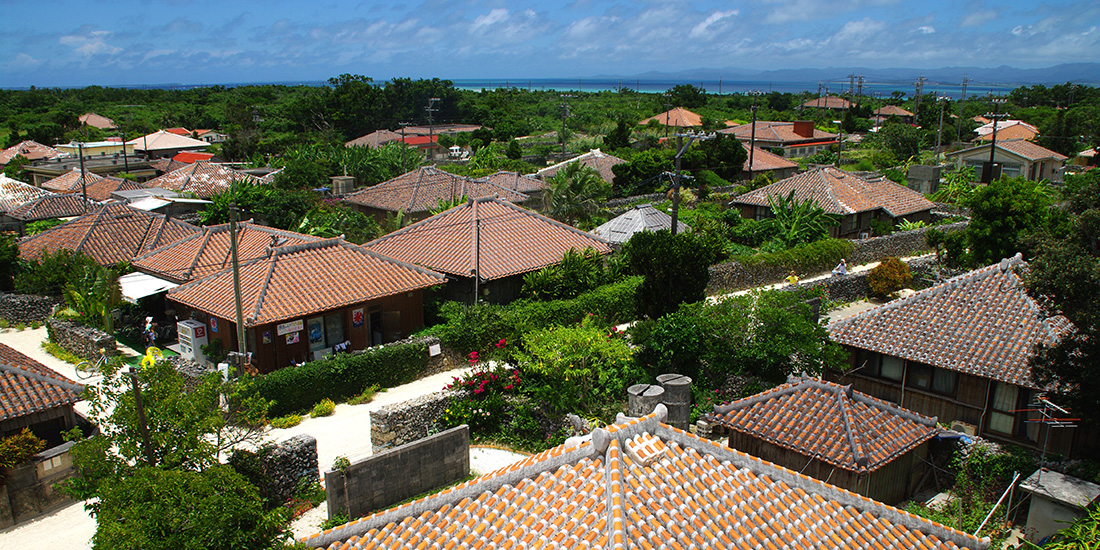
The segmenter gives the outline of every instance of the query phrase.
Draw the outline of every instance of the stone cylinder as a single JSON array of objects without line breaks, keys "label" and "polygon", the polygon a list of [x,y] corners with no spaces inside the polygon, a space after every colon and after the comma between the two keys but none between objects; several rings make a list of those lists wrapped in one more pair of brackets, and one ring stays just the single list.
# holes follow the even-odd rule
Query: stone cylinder
[{"label": "stone cylinder", "polygon": [[691,378],[680,374],[664,374],[657,377],[658,382],[665,392],[662,401],[666,406],[668,413],[667,424],[686,431],[689,427],[691,408]]},{"label": "stone cylinder", "polygon": [[665,391],[660,385],[645,384],[637,384],[630,386],[627,390],[628,394],[627,415],[633,417],[640,417],[652,413],[657,404],[661,403]]}]

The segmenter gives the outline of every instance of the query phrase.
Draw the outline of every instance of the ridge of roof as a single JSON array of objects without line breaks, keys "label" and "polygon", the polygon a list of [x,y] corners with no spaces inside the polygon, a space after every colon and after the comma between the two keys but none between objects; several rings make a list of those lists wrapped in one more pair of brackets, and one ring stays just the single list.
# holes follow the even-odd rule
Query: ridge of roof
[{"label": "ridge of roof", "polygon": [[[102,217],[108,209],[105,205],[103,208],[99,208],[94,211],[94,215],[90,219],[90,223],[88,223],[86,231],[74,249],[80,251],[87,242],[95,228],[99,223]],[[39,234],[46,234],[44,232]]]},{"label": "ridge of roof", "polygon": [[47,375],[43,373],[10,363],[6,360],[0,359],[0,370],[24,376],[40,382],[56,385],[64,389],[77,392],[83,392],[84,386],[58,376],[56,377]]}]

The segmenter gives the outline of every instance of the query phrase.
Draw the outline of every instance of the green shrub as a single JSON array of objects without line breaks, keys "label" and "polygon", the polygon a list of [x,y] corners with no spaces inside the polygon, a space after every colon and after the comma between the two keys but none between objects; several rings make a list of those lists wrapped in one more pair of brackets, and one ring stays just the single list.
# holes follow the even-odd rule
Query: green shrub
[{"label": "green shrub", "polygon": [[912,280],[912,275],[907,264],[894,257],[889,257],[882,260],[879,265],[872,269],[867,276],[867,281],[872,293],[878,297],[890,295],[906,287]]},{"label": "green shrub", "polygon": [[276,416],[307,410],[323,398],[342,402],[351,397],[359,395],[369,386],[391,387],[410,382],[428,366],[427,344],[417,343],[387,346],[370,350],[358,355],[338,354],[299,366],[284,368],[268,374],[256,377],[255,384],[258,395],[273,402],[269,415]]},{"label": "green shrub", "polygon": [[273,428],[282,429],[287,429],[299,425],[301,422],[301,415],[295,414],[288,414],[271,420],[270,423]]},{"label": "green shrub", "polygon": [[884,220],[873,219],[870,223],[871,228],[875,236],[885,236],[893,234],[895,230],[895,226],[892,222]]},{"label": "green shrub", "polygon": [[55,343],[47,341],[41,342],[41,347],[49,354],[61,360],[74,365],[79,363],[84,360],[70,352],[66,349]]},{"label": "green shrub", "polygon": [[855,247],[851,241],[844,239],[828,239],[773,252],[760,253],[749,256],[741,256],[734,258],[747,268],[754,265],[762,265],[781,268],[785,270],[795,270],[800,273],[828,270],[843,258],[851,257]]},{"label": "green shrub", "polygon": [[345,514],[338,513],[324,520],[318,525],[322,531],[328,530],[345,524],[350,520]]},{"label": "green shrub", "polygon": [[335,404],[331,399],[325,398],[313,406],[312,410],[310,412],[310,417],[314,418],[327,416],[331,416],[334,412]]},{"label": "green shrub", "polygon": [[31,457],[45,449],[46,442],[33,434],[28,427],[24,427],[21,432],[0,440],[0,468],[11,468],[28,461]]},{"label": "green shrub", "polygon": [[370,403],[374,398],[380,387],[376,384],[372,384],[363,390],[363,392],[356,396],[349,399],[347,403],[351,405],[357,405]]}]

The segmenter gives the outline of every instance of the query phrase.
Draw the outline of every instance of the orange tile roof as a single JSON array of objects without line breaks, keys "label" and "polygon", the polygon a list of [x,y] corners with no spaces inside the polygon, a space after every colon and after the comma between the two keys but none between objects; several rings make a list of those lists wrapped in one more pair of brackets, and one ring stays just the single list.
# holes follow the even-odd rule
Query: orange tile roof
[{"label": "orange tile roof", "polygon": [[116,123],[112,119],[99,115],[95,113],[89,112],[78,117],[78,122],[101,129],[112,129],[116,128]]},{"label": "orange tile roof", "polygon": [[[304,316],[441,284],[446,280],[442,274],[401,262],[336,238],[274,248],[269,255],[241,264],[239,271],[246,326],[255,326]],[[168,299],[225,319],[235,319],[232,269],[227,269],[168,291]]]},{"label": "orange tile roof", "polygon": [[804,378],[725,405],[715,405],[711,418],[729,428],[851,471],[863,474],[876,470],[937,434],[936,419],[927,417],[837,384]]},{"label": "orange tile roof", "polygon": [[988,548],[989,542],[863,497],[663,424],[667,409],[662,404],[648,416],[597,429],[588,438],[574,440],[501,469],[419,500],[368,516],[301,540],[307,545],[331,550],[409,548],[458,550],[499,548],[608,549],[753,549],[812,548],[830,550],[861,548],[881,550]]},{"label": "orange tile roof", "polygon": [[350,203],[392,212],[403,211],[407,213],[426,212],[438,207],[441,200],[449,202],[462,197],[477,199],[496,196],[512,202],[520,203],[530,200],[528,196],[483,180],[476,180],[449,173],[432,166],[422,167],[392,179],[347,195],[344,200]]},{"label": "orange tile roof", "polygon": [[[133,267],[139,271],[181,284],[193,280],[200,279],[228,268],[231,264],[229,224],[203,227],[201,232],[158,248],[134,259]],[[257,225],[250,222],[238,223],[238,253],[239,263],[267,257],[271,252],[271,248],[320,241],[318,237]]]},{"label": "orange tile roof", "polygon": [[117,191],[125,191],[138,190],[148,188],[144,185],[133,181],[120,178],[110,177],[102,177],[85,185],[85,189],[81,188],[78,176],[76,188],[69,192],[76,194],[78,193],[82,194],[86,191],[88,199],[101,202],[107,201],[111,199],[111,194]]},{"label": "orange tile roof", "polygon": [[150,161],[149,165],[162,174],[168,173],[188,166],[187,163],[180,162],[170,158],[161,158]]},{"label": "orange tile roof", "polygon": [[568,160],[542,169],[537,172],[537,177],[545,180],[555,175],[559,170],[572,163],[577,162],[595,169],[603,180],[609,183],[614,183],[614,174],[612,167],[627,161],[603,152],[599,149],[594,149],[586,153]]},{"label": "orange tile roof", "polygon": [[[1020,139],[1029,140],[1038,137],[1039,132],[1024,125],[1017,124],[1003,128],[997,128],[997,139],[999,143],[1002,140]],[[977,136],[977,141],[992,141],[992,132]]]},{"label": "orange tile roof", "polygon": [[51,409],[56,407],[71,405],[80,399],[84,387],[72,381],[35,360],[4,344],[0,344],[0,422]]},{"label": "orange tile roof", "polygon": [[13,210],[35,199],[53,194],[49,191],[0,174],[0,212],[7,212]]},{"label": "orange tile roof", "polygon": [[[804,136],[794,133],[794,122],[756,121],[756,127],[755,140],[758,142],[782,144],[791,144],[811,141],[834,140],[838,137],[837,134],[826,132],[813,127],[812,136]],[[738,140],[747,141],[752,138],[752,124],[748,123],[720,130],[718,132],[735,136]]]},{"label": "orange tile roof", "polygon": [[559,263],[567,250],[592,247],[600,254],[609,254],[611,250],[606,242],[596,237],[506,201],[493,198],[473,200],[367,243],[363,247],[400,260],[452,275],[471,277],[475,267],[479,267],[481,280],[491,280],[531,271]]},{"label": "orange tile roof", "polygon": [[5,165],[18,156],[22,156],[29,160],[36,160],[44,158],[55,158],[63,153],[59,150],[36,142],[31,140],[26,140],[1,151],[0,152],[0,165]]},{"label": "orange tile roof", "polygon": [[637,125],[646,125],[651,121],[655,121],[660,124],[672,127],[692,127],[701,126],[702,124],[700,115],[681,107],[676,107],[670,110],[642,120]]},{"label": "orange tile roof", "polygon": [[153,249],[200,232],[200,228],[162,215],[135,209],[120,203],[109,203],[97,207],[88,213],[19,242],[20,256],[27,260],[35,260],[45,251],[54,252],[61,248],[82,252],[103,266],[122,262],[130,262],[136,257]]},{"label": "orange tile roof", "polygon": [[894,116],[905,117],[911,117],[915,116],[914,113],[900,107],[893,105],[887,105],[876,109],[873,113],[873,115],[884,117]]},{"label": "orange tile roof", "polygon": [[[794,169],[798,169],[800,165],[785,158],[765,150],[759,147],[753,147],[752,158],[752,171],[757,172],[773,170]],[[747,171],[750,169],[748,156],[743,165],[743,170]],[[749,153],[749,144],[741,142],[744,149]]]},{"label": "orange tile roof", "polygon": [[[1017,155],[1030,161],[1050,159],[1057,161],[1063,161],[1068,159],[1068,157],[1029,141],[1020,139],[1010,140],[1000,140],[1000,131],[998,131],[998,139],[996,145],[997,148]],[[946,154],[948,157],[987,148],[991,145],[989,143],[969,148],[951,152]]]},{"label": "orange tile roof", "polygon": [[346,142],[344,147],[363,146],[367,146],[373,148],[377,148],[389,142],[401,139],[401,133],[391,131],[387,129],[381,129]]},{"label": "orange tile roof", "polygon": [[829,95],[804,102],[803,107],[818,108],[841,109],[850,109],[852,105],[848,100],[840,97]]},{"label": "orange tile roof", "polygon": [[240,172],[226,166],[205,161],[198,161],[145,182],[146,187],[158,187],[179,192],[189,192],[200,198],[208,198],[212,196],[229,190],[234,181],[242,182],[253,185],[259,185],[265,183],[261,179],[246,173]]},{"label": "orange tile roof", "polygon": [[546,184],[542,181],[530,175],[526,175],[508,171],[499,171],[483,178],[482,178],[494,184],[508,189],[520,193],[528,194],[542,191],[546,188]]},{"label": "orange tile roof", "polygon": [[798,174],[736,197],[733,203],[769,207],[768,196],[786,196],[793,190],[797,200],[813,199],[828,213],[842,215],[882,209],[892,216],[897,217],[931,209],[934,205],[918,192],[897,184],[884,178],[868,180],[833,167],[824,167]]},{"label": "orange tile roof", "polygon": [[1028,265],[1019,256],[958,276],[938,285],[856,315],[829,324],[828,329],[833,340],[842,344],[964,373],[1032,388],[1028,363],[1034,344],[1054,344],[1072,325],[1063,317],[1043,318],[1038,304],[1024,291],[1022,279]]},{"label": "orange tile roof", "polygon": [[[69,172],[48,180],[42,183],[41,187],[60,193],[80,192],[82,184],[81,179],[81,172],[79,168],[74,168]],[[84,178],[86,184],[91,184],[103,178],[104,177],[86,170]]]},{"label": "orange tile roof", "polygon": [[11,218],[27,222],[48,219],[79,216],[97,207],[92,200],[85,203],[82,196],[75,194],[50,194],[30,201],[6,214]]}]

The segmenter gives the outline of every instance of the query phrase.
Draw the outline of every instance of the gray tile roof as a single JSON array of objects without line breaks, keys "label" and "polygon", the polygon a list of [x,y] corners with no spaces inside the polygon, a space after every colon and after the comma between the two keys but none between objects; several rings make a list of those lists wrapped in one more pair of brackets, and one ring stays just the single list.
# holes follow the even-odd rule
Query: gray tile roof
[{"label": "gray tile roof", "polygon": [[[648,231],[671,230],[672,220],[670,215],[656,209],[649,203],[635,206],[630,210],[592,230],[593,234],[611,243],[618,244],[626,243],[636,232]],[[678,232],[691,231],[690,227],[678,220]]]}]

